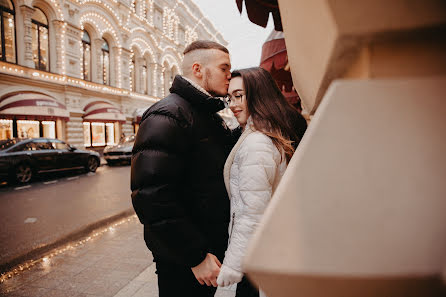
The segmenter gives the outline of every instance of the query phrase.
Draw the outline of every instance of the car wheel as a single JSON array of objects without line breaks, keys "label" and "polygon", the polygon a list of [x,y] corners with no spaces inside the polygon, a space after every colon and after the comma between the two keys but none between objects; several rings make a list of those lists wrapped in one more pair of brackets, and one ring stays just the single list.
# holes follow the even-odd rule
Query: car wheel
[{"label": "car wheel", "polygon": [[94,157],[89,157],[88,160],[87,165],[86,167],[87,171],[91,172],[95,172],[99,165],[99,161]]},{"label": "car wheel", "polygon": [[16,167],[15,172],[15,178],[18,183],[26,183],[30,181],[32,177],[33,174],[32,169],[28,164],[20,164]]}]

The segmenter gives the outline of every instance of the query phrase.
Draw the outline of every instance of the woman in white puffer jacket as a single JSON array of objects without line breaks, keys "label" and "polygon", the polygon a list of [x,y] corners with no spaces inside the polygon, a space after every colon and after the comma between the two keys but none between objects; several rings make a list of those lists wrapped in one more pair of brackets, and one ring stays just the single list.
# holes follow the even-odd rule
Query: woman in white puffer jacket
[{"label": "woman in white puffer jacket", "polygon": [[238,122],[243,129],[243,133],[229,155],[224,168],[224,174],[225,184],[231,200],[231,219],[229,227],[229,235],[228,246],[217,282],[219,286],[228,286],[238,282],[236,296],[259,296],[259,292],[243,275],[242,262],[249,241],[255,230],[261,221],[264,212],[283,174],[290,159],[306,128],[306,123],[302,116],[286,101],[269,72],[261,68],[249,68],[233,72],[229,87],[227,101]]}]

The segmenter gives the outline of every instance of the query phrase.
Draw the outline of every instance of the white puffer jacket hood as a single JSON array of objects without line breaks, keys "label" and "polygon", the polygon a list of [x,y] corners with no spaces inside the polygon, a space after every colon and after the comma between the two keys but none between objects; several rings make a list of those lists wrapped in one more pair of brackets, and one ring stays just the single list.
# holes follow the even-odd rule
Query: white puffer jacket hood
[{"label": "white puffer jacket hood", "polygon": [[225,184],[231,200],[231,219],[229,227],[229,236],[228,245],[223,264],[228,266],[238,271],[243,271],[241,266],[247,247],[249,241],[260,222],[264,212],[287,166],[285,155],[281,159],[281,154],[269,137],[262,133],[251,129],[252,122],[250,117],[243,133],[231,152],[225,164],[224,173]]}]

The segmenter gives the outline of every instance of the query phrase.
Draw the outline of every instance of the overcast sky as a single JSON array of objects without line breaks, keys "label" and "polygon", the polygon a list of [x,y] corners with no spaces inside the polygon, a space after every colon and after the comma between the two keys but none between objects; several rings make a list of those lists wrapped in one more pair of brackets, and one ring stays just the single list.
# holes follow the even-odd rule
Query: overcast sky
[{"label": "overcast sky", "polygon": [[228,44],[228,48],[231,54],[232,69],[247,68],[245,67],[259,66],[262,46],[264,42],[274,27],[271,16],[267,28],[260,27],[250,22],[246,14],[245,7],[243,7],[243,14],[240,16],[235,0],[192,0],[197,5],[213,24],[217,30],[221,32]]}]

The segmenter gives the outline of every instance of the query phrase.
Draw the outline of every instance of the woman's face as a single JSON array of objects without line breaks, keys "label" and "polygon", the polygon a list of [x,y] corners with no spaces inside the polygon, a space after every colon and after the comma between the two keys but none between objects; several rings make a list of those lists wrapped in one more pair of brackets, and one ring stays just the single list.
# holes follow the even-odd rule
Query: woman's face
[{"label": "woman's face", "polygon": [[243,84],[243,81],[241,77],[233,77],[230,81],[228,92],[229,107],[233,113],[239,123],[241,127],[245,127],[246,124],[249,117],[249,114],[247,106],[247,102]]}]

